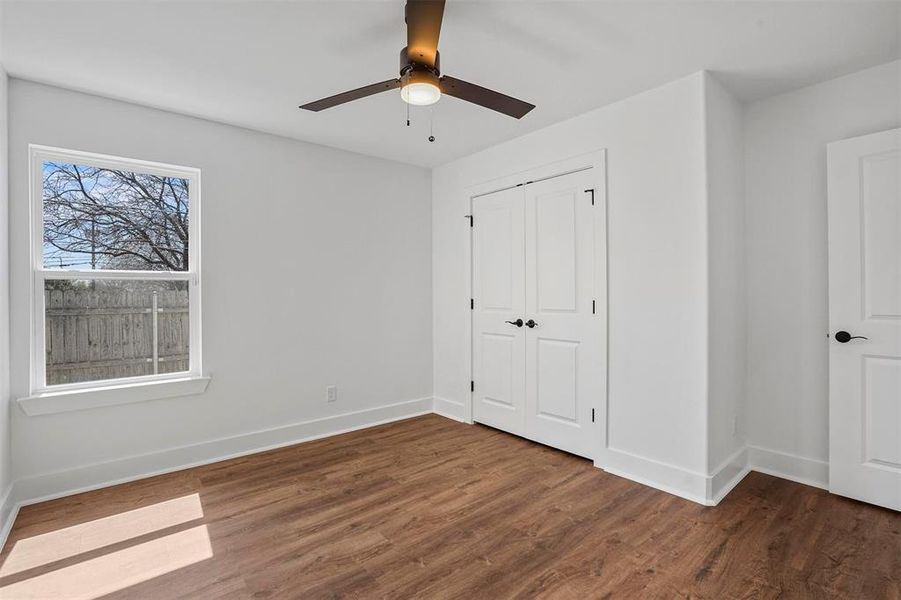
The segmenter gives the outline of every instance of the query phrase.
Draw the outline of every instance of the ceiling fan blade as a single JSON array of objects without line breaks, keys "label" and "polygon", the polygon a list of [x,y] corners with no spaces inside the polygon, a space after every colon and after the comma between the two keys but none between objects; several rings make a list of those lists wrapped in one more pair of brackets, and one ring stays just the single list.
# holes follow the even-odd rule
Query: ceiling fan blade
[{"label": "ceiling fan blade", "polygon": [[485,107],[518,119],[521,118],[535,107],[534,105],[483,87],[462,80],[443,75],[440,79],[440,88],[442,93]]},{"label": "ceiling fan blade", "polygon": [[407,0],[405,8],[405,19],[407,26],[407,54],[413,61],[435,68],[438,43],[445,5],[445,0]]},{"label": "ceiling fan blade", "polygon": [[383,82],[373,84],[349,91],[338,94],[299,106],[299,108],[316,112],[382,92],[394,89],[400,86],[400,79],[391,79]]}]

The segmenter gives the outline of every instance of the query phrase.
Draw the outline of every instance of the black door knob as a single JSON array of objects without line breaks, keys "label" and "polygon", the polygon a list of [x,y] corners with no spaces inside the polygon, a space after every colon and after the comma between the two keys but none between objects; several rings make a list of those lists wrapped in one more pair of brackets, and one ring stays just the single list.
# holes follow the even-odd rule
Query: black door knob
[{"label": "black door knob", "polygon": [[522,327],[524,323],[523,324],[523,319],[519,318],[515,321],[505,321],[506,323],[517,326],[518,327]]},{"label": "black door knob", "polygon": [[525,324],[527,327],[532,328],[533,328],[539,324],[530,318]]},{"label": "black door knob", "polygon": [[843,344],[848,342],[853,339],[868,339],[867,337],[861,336],[852,336],[849,332],[845,331],[837,331],[834,336],[835,340]]}]

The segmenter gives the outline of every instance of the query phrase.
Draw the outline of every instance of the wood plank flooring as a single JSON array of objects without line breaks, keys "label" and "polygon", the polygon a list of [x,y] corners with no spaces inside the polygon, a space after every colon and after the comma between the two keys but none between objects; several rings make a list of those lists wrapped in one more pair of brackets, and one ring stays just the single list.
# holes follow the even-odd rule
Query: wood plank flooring
[{"label": "wood plank flooring", "polygon": [[834,496],[824,491],[756,473],[750,474],[718,507],[708,508],[600,471],[589,462],[482,426],[469,426],[431,415],[25,507],[21,512],[0,558],[0,598],[39,597],[65,589],[61,596],[152,599],[185,598],[576,598],[814,598],[901,599],[901,514]]}]

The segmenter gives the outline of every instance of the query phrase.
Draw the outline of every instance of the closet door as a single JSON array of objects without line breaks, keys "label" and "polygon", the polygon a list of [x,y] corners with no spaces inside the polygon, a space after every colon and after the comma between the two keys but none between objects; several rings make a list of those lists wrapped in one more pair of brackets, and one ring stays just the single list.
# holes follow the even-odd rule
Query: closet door
[{"label": "closet door", "polygon": [[526,436],[536,441],[586,457],[594,457],[593,410],[601,393],[603,363],[600,345],[602,341],[601,315],[594,314],[594,236],[592,195],[586,191],[594,186],[591,169],[524,185],[525,195],[525,350]]},{"label": "closet door", "polygon": [[473,282],[473,325],[472,347],[474,387],[473,394],[473,420],[524,436],[525,335],[524,316],[525,302],[524,263],[524,204],[522,187],[518,187],[474,198],[471,205],[474,222],[472,242]]}]

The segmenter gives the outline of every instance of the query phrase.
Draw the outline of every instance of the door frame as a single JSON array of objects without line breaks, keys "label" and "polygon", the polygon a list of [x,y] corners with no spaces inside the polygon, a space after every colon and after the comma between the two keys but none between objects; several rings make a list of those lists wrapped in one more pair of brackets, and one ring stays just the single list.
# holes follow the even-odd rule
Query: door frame
[{"label": "door frame", "polygon": [[[601,467],[600,461],[607,446],[608,430],[608,283],[607,223],[608,199],[606,164],[606,148],[505,175],[466,187],[467,218],[471,217],[474,198],[521,185],[585,170],[593,169],[595,211],[593,211],[595,240],[594,297],[597,301],[596,312],[600,321],[599,325],[602,339],[600,354],[601,395],[594,404],[595,414],[595,426],[598,433],[593,459],[595,466]],[[473,295],[472,228],[467,226],[464,239],[465,297],[460,300],[469,306]],[[472,337],[473,315],[471,310],[466,310],[464,361],[471,381],[473,378],[473,359]],[[474,395],[471,389],[463,406],[463,422],[473,424],[473,407]]]}]

